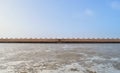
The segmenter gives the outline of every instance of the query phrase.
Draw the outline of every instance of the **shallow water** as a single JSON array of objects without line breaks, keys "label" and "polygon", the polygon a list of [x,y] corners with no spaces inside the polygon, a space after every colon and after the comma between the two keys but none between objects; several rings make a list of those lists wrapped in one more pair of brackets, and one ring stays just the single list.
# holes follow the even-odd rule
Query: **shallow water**
[{"label": "shallow water", "polygon": [[107,44],[109,43],[97,44],[86,44],[88,43],[81,44],[79,43],[75,44],[69,43],[71,44],[62,44],[56,43],[58,44],[33,43],[0,43],[0,73],[120,73],[120,44],[114,43],[116,44]]}]

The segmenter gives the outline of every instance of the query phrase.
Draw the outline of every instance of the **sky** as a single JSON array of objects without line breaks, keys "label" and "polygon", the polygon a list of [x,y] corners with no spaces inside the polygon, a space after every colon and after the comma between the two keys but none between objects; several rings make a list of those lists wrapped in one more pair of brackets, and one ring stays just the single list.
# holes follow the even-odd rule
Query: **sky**
[{"label": "sky", "polygon": [[3,38],[120,38],[120,0],[0,0],[0,37]]}]

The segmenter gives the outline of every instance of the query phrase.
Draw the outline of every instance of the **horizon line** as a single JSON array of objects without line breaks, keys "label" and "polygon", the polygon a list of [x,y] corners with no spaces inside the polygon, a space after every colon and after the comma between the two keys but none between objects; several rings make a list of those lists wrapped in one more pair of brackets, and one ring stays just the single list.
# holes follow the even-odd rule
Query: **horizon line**
[{"label": "horizon line", "polygon": [[46,38],[28,38],[24,37],[26,38],[0,38],[1,39],[120,39],[120,38],[77,38],[71,37],[69,38],[70,37],[66,38],[50,38],[52,37],[48,38],[44,37]]}]

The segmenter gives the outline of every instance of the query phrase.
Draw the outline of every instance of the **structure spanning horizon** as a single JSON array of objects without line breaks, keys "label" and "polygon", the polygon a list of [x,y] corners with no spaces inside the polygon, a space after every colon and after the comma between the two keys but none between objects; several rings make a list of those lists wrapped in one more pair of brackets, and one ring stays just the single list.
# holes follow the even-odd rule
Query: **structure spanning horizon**
[{"label": "structure spanning horizon", "polygon": [[0,43],[120,43],[120,38],[0,38]]}]

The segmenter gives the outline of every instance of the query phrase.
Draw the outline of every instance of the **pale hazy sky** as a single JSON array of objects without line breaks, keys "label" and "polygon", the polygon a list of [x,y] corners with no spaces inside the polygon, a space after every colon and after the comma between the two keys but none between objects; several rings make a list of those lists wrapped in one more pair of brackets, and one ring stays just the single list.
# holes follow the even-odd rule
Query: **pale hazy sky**
[{"label": "pale hazy sky", "polygon": [[17,38],[24,37],[34,37],[32,38],[39,37],[61,37],[73,37],[90,38],[94,37],[103,38],[103,37],[118,38],[120,37],[120,0],[0,0],[0,37],[12,37],[14,38],[19,37]]}]

